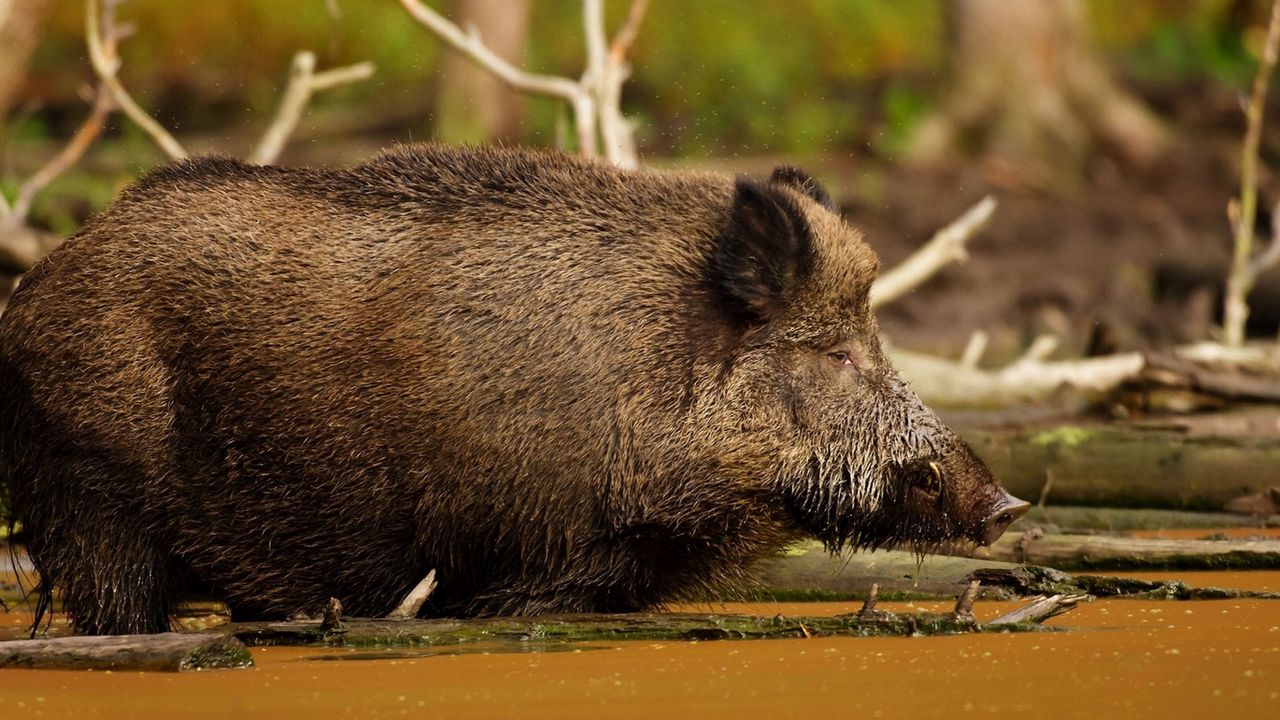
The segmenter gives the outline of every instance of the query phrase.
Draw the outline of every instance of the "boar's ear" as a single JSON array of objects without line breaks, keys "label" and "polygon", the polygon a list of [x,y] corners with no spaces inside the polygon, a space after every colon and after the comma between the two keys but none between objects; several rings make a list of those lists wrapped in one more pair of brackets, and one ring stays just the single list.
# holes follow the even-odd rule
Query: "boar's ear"
[{"label": "boar's ear", "polygon": [[836,213],[838,209],[827,190],[816,180],[802,169],[792,166],[780,166],[775,168],[770,177],[770,182],[788,186],[799,192],[808,196],[825,208]]},{"label": "boar's ear", "polygon": [[741,177],[736,183],[733,203],[727,224],[717,239],[710,266],[711,279],[723,294],[734,315],[747,321],[765,322],[778,310],[788,293],[810,270],[813,260],[813,250],[809,227],[791,197],[775,188]]}]

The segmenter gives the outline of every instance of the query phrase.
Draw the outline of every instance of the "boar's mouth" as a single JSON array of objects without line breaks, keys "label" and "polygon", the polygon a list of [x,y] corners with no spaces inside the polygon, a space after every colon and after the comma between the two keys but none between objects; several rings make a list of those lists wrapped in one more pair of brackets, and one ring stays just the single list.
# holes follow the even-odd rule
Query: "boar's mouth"
[{"label": "boar's mouth", "polygon": [[892,462],[875,472],[848,461],[811,456],[800,483],[789,483],[788,506],[802,528],[824,543],[828,550],[896,548],[909,550],[918,556],[993,544],[1015,520],[1027,512],[1030,504],[1009,494],[986,475],[964,490],[956,490],[955,478],[946,478],[941,466],[949,464],[940,458],[927,458],[905,463]]}]

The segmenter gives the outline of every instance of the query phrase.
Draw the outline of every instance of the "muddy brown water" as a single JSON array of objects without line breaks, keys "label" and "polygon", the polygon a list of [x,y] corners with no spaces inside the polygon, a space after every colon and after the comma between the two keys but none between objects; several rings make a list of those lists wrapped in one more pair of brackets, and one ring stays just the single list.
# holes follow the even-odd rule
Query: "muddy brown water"
[{"label": "muddy brown water", "polygon": [[[1067,632],[922,638],[819,638],[788,640],[590,644],[555,652],[524,653],[478,648],[429,651],[292,648],[254,648],[256,669],[184,674],[0,670],[0,703],[8,717],[81,718],[260,718],[497,717],[530,718],[610,717],[855,718],[1006,716],[1081,718],[1148,717],[1157,718],[1280,717],[1280,600],[1170,601],[1100,600],[1049,622]],[[1137,574],[1152,579],[1180,579],[1191,584],[1280,591],[1280,571]],[[857,609],[850,603],[721,603],[684,606],[682,610],[798,615],[837,614]],[[947,603],[882,603],[896,612],[945,611]],[[979,602],[978,619],[991,619],[1019,603]],[[30,619],[22,612],[0,615],[9,632]]]}]

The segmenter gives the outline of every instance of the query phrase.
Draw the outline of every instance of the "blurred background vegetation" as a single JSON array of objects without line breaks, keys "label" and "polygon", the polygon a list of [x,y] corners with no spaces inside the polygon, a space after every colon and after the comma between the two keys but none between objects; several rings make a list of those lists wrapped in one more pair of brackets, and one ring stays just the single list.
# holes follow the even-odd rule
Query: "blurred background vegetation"
[{"label": "blurred background vegetation", "polygon": [[[944,4],[938,0],[821,0],[745,3],[734,0],[654,1],[633,53],[634,76],[626,89],[625,108],[640,120],[640,144],[647,155],[712,156],[748,153],[899,152],[914,123],[938,100],[946,71]],[[129,0],[119,12],[137,31],[124,45],[126,84],[162,121],[187,134],[222,133],[239,123],[265,123],[295,51],[308,48],[319,54],[321,67],[371,59],[379,67],[376,80],[317,98],[318,108],[337,107],[357,125],[404,124],[403,139],[434,137],[442,52],[441,44],[410,20],[398,3],[312,0],[239,0],[177,5],[166,0]],[[1267,4],[1251,0],[1094,0],[1088,3],[1090,24],[1099,46],[1120,71],[1146,83],[1217,82],[1244,88],[1255,62],[1248,45],[1262,42],[1245,31],[1264,27]],[[84,109],[77,92],[91,76],[85,59],[81,2],[51,2],[44,32],[14,106],[5,144],[71,131]],[[576,77],[583,63],[579,1],[531,0],[524,66],[535,71]],[[559,110],[552,100],[533,99],[516,139],[538,145],[551,142]],[[625,3],[609,3],[610,18],[620,22]]]},{"label": "blurred background vegetation", "polygon": [[[692,164],[752,172],[782,160],[804,164],[830,184],[848,218],[862,227],[887,262],[893,262],[987,191],[1004,192],[999,220],[974,248],[967,282],[944,278],[884,314],[887,328],[919,345],[954,353],[974,328],[996,326],[994,347],[1008,355],[1046,328],[1069,339],[1065,352],[1081,352],[1096,342],[1100,316],[1109,315],[1120,346],[1203,338],[1217,315],[1231,236],[1222,212],[1238,178],[1238,147],[1245,123],[1238,103],[1258,64],[1271,2],[1258,0],[1027,0],[994,8],[1069,7],[1080,10],[1082,44],[1114,83],[1173,132],[1160,161],[1099,151],[1068,159],[1058,147],[1039,159],[1033,143],[1016,144],[998,163],[970,152],[920,170],[921,128],[972,93],[956,65],[960,15],[983,0],[815,0],[771,2],[653,0],[630,57],[634,77],[624,86],[623,111],[636,122],[639,153],[650,164]],[[330,165],[360,161],[390,143],[427,140],[557,145],[570,119],[561,101],[480,88],[489,79],[451,53],[392,0],[228,0],[179,5],[165,0],[129,0],[118,5],[118,17],[134,31],[121,47],[121,77],[133,95],[192,152],[223,152],[243,157],[273,116],[294,52],[315,51],[319,70],[371,59],[378,67],[372,79],[316,94],[281,162]],[[8,93],[0,83],[0,190],[7,195],[63,145],[89,111],[84,95],[94,80],[84,49],[84,4],[67,0],[0,0],[26,6],[42,20],[29,61],[0,70],[0,77],[18,78]],[[582,3],[577,0],[430,0],[426,3],[461,23],[475,22],[487,43],[528,71],[577,78],[583,69]],[[130,181],[166,158],[137,127],[116,113],[83,161],[38,196],[29,223],[59,235],[68,234]],[[974,317],[948,315],[950,293],[981,293],[962,304]],[[1251,323],[1274,338],[1274,319],[1261,301]],[[1280,139],[1267,129],[1262,146],[1263,163],[1280,157]],[[606,2],[610,28],[623,22],[628,2]],[[1032,44],[1012,51],[1015,66],[1039,63]],[[979,138],[959,127],[951,143],[968,152]],[[1192,257],[1170,279],[1162,264],[1174,257]],[[1081,252],[1092,253],[1094,266],[1069,267]],[[1007,87],[1012,107],[1036,106]]]}]

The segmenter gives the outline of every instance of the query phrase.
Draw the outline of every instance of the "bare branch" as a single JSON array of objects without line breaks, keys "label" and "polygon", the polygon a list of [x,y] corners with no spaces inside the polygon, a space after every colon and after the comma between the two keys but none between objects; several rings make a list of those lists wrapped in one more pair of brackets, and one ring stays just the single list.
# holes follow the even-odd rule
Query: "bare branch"
[{"label": "bare branch", "polygon": [[322,73],[315,73],[316,56],[308,51],[301,51],[296,54],[291,65],[290,77],[275,116],[259,141],[248,156],[248,163],[263,165],[270,164],[276,161],[289,137],[294,131],[314,91],[366,79],[374,73],[374,65],[368,62],[330,70]]},{"label": "bare branch", "polygon": [[1245,325],[1249,312],[1246,298],[1252,288],[1256,274],[1251,274],[1252,254],[1257,198],[1257,164],[1263,117],[1268,86],[1280,55],[1280,0],[1274,0],[1270,17],[1262,61],[1255,76],[1250,97],[1246,109],[1246,131],[1242,149],[1240,194],[1237,219],[1233,217],[1235,240],[1232,268],[1228,276],[1223,319],[1224,341],[1228,346],[1239,347],[1244,343]]},{"label": "bare branch", "polygon": [[369,61],[365,61],[346,66],[331,69],[317,73],[311,78],[311,88],[313,92],[326,90],[331,88],[364,80],[371,78],[376,70],[375,64]]},{"label": "bare branch", "polygon": [[1074,610],[1080,602],[1088,600],[1089,596],[1085,594],[1059,594],[1051,596],[1037,598],[1031,603],[986,623],[987,626],[1013,625],[1028,623],[1039,624],[1052,617]]},{"label": "bare branch", "polygon": [[959,361],[959,365],[962,369],[971,370],[976,369],[985,351],[989,341],[989,337],[987,333],[978,329],[972,333]]},{"label": "bare branch", "polygon": [[650,0],[633,0],[629,10],[628,17],[624,24],[616,35],[610,47],[609,55],[611,60],[616,63],[621,63],[625,61],[635,40],[646,13]]},{"label": "bare branch", "polygon": [[[132,98],[117,77],[119,59],[109,55],[104,48],[99,4],[99,0],[85,0],[86,16],[86,40],[91,63],[103,86],[107,88],[118,107],[148,134],[171,159],[184,159],[188,154],[172,135],[146,113]],[[116,0],[102,0],[108,8],[114,7]]]},{"label": "bare branch", "polygon": [[110,114],[114,109],[114,105],[104,86],[99,86],[90,113],[76,131],[71,139],[58,154],[47,162],[20,186],[11,209],[11,217],[18,221],[25,221],[30,212],[35,196],[54,180],[76,164],[101,133]]},{"label": "bare branch", "polygon": [[947,405],[1002,404],[1039,399],[1064,386],[1086,391],[1108,391],[1126,380],[1136,377],[1146,364],[1142,353],[1129,353],[1103,357],[1056,361],[1046,361],[1026,357],[996,371],[964,367],[960,363],[936,356],[889,347],[888,352],[892,363],[912,384],[913,389],[929,402]]},{"label": "bare branch", "polygon": [[596,87],[599,95],[599,89],[605,80],[605,67],[608,61],[607,39],[604,21],[602,0],[583,0],[583,13],[584,33],[587,55],[587,67],[583,77],[583,84]]},{"label": "bare branch", "polygon": [[1017,362],[1020,363],[1038,363],[1043,361],[1059,347],[1060,343],[1060,339],[1054,335],[1044,334],[1036,337],[1028,348]]},{"label": "bare branch", "polygon": [[631,73],[625,55],[633,41],[648,4],[643,0],[633,1],[627,22],[611,45],[606,49],[606,34],[601,0],[584,0],[584,28],[587,41],[588,65],[583,77],[583,85],[589,88],[597,103],[598,122],[605,156],[611,163],[624,168],[635,168],[639,164],[635,146],[633,125],[621,112],[621,88]]},{"label": "bare branch", "polygon": [[527,73],[517,68],[488,49],[480,40],[478,36],[466,34],[453,23],[416,0],[399,0],[412,17],[455,49],[494,74],[518,90],[558,97],[572,102],[582,95],[583,91],[578,84],[565,78]]},{"label": "bare branch", "polygon": [[517,90],[562,98],[571,104],[574,110],[580,152],[591,157],[596,152],[595,129],[595,103],[588,91],[578,83],[566,78],[528,73],[519,69],[487,48],[476,33],[465,33],[455,24],[417,0],[400,0],[401,4],[414,19],[466,57],[494,74]]},{"label": "bare branch", "polygon": [[1249,266],[1250,286],[1263,273],[1272,267],[1280,264],[1280,218],[1274,213],[1280,213],[1280,201],[1273,207],[1272,224],[1272,235],[1270,244],[1266,251],[1255,258]]},{"label": "bare branch", "polygon": [[995,199],[991,196],[986,196],[956,220],[936,233],[931,240],[901,263],[880,277],[872,286],[870,301],[872,308],[886,304],[908,293],[949,263],[968,259],[964,244],[989,221],[997,206]]}]

